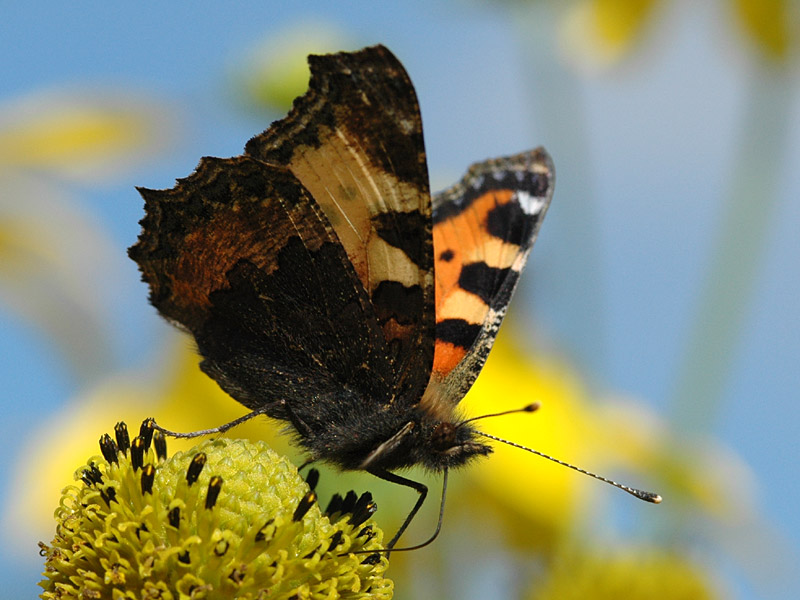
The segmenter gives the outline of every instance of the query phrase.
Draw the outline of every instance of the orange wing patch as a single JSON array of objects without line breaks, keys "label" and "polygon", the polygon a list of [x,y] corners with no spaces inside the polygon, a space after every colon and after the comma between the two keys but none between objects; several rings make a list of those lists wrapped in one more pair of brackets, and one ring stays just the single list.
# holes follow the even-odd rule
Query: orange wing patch
[{"label": "orange wing patch", "polygon": [[460,182],[433,196],[433,230],[436,326],[433,370],[429,384],[421,403],[426,409],[445,411],[464,396],[478,375],[489,353],[552,196],[554,177],[552,162],[544,150],[539,148],[527,152],[472,165]]},{"label": "orange wing patch", "polygon": [[513,190],[492,190],[479,197],[462,213],[437,224],[433,231],[435,255],[435,301],[437,322],[450,318],[461,318],[475,324],[482,323],[489,306],[477,296],[459,288],[458,283],[464,265],[482,262],[493,268],[509,268],[519,251],[519,246],[493,236],[487,228],[488,214],[496,208],[511,201],[514,194]]},{"label": "orange wing patch", "polygon": [[[520,250],[518,245],[494,236],[490,230],[488,222],[490,213],[514,199],[514,190],[505,189],[488,191],[474,200],[464,211],[436,224],[433,231],[435,255],[435,300],[437,325],[448,320],[464,321],[469,329],[482,326],[490,307],[485,297],[492,291],[490,287],[482,295],[459,284],[468,265],[484,265],[499,272],[511,267]],[[433,370],[442,376],[450,372],[465,356],[469,348],[454,340],[436,339]]]}]

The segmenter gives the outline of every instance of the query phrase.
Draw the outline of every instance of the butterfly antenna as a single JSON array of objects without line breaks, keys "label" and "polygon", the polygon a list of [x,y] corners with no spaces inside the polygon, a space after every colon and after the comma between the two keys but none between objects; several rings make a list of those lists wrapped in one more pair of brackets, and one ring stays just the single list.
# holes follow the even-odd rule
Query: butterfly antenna
[{"label": "butterfly antenna", "polygon": [[485,437],[534,454],[593,478],[606,483],[624,491],[634,496],[639,499],[652,503],[657,504],[661,503],[662,497],[658,494],[637,489],[617,482],[566,462],[536,450],[502,438],[476,430],[475,433]]},{"label": "butterfly antenna", "polygon": [[487,414],[474,417],[464,420],[458,424],[459,427],[467,423],[486,418],[502,416],[524,412],[532,413],[539,409],[541,405],[539,402],[535,402],[520,408],[494,413]]}]

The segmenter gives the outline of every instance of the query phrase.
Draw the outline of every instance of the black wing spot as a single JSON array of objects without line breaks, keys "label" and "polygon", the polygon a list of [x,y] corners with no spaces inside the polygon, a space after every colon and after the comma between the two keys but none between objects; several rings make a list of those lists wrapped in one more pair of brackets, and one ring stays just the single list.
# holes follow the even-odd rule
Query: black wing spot
[{"label": "black wing spot", "polygon": [[478,296],[488,305],[492,303],[496,294],[508,276],[511,269],[507,268],[500,269],[500,268],[491,267],[484,262],[475,262],[463,266],[458,282],[459,286],[465,290]]},{"label": "black wing spot", "polygon": [[489,233],[495,237],[518,246],[522,246],[526,241],[530,232],[530,218],[518,203],[514,202],[509,202],[497,206],[488,213],[486,226]]},{"label": "black wing spot", "polygon": [[423,270],[430,270],[432,253],[429,244],[431,223],[430,216],[419,211],[420,210],[398,213],[379,213],[371,218],[372,224],[378,236],[392,246],[403,251],[416,266]]},{"label": "black wing spot", "polygon": [[480,324],[474,324],[462,319],[446,319],[436,324],[436,336],[437,340],[465,348],[466,349],[470,348],[474,341],[480,334],[482,327]]},{"label": "black wing spot", "polygon": [[424,296],[422,288],[418,285],[408,287],[397,281],[383,280],[375,289],[372,295],[372,302],[380,322],[385,322],[392,318],[402,325],[414,324],[419,322],[424,308]]}]

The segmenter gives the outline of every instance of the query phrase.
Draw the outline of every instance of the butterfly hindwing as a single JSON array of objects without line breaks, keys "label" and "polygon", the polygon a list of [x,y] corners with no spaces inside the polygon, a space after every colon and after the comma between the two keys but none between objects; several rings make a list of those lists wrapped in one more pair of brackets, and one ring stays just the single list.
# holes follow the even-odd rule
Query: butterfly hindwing
[{"label": "butterfly hindwing", "polygon": [[552,162],[544,150],[540,149],[473,165],[461,181],[433,197],[435,281],[436,291],[436,338],[433,371],[426,398],[451,405],[458,402],[470,388],[485,362],[552,196],[554,177]]},{"label": "butterfly hindwing", "polygon": [[290,114],[247,143],[246,154],[288,168],[312,195],[332,225],[372,303],[389,346],[387,358],[395,367],[398,396],[419,395],[427,382],[433,357],[434,301],[431,229],[431,204],[419,108],[413,87],[401,63],[383,46],[374,46],[357,52],[308,57],[311,71],[308,93],[297,99]]}]

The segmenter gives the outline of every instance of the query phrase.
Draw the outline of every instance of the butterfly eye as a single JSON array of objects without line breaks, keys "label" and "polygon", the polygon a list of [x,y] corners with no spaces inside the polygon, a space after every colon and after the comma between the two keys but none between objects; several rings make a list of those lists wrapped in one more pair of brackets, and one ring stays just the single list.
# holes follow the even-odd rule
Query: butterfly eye
[{"label": "butterfly eye", "polygon": [[456,427],[450,423],[444,422],[437,425],[433,431],[430,439],[432,447],[439,451],[444,451],[448,450],[454,446],[456,437]]}]

